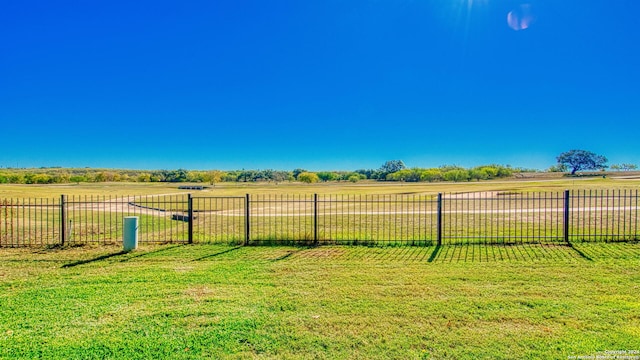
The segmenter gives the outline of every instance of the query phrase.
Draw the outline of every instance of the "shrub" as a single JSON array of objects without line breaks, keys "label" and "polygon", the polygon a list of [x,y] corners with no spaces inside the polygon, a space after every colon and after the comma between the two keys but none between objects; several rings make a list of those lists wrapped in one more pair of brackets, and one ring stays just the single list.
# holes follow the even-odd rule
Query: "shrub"
[{"label": "shrub", "polygon": [[303,172],[298,175],[297,179],[302,182],[309,183],[315,183],[319,181],[319,178],[317,174],[309,172]]},{"label": "shrub", "polygon": [[87,178],[85,176],[79,175],[72,175],[69,180],[74,183],[87,182]]},{"label": "shrub", "polygon": [[338,178],[338,175],[332,172],[318,172],[317,175],[321,181],[325,182],[335,180]]},{"label": "shrub", "polygon": [[453,169],[447,171],[443,173],[443,179],[446,181],[452,181],[456,182],[463,181],[468,181],[470,178],[469,171],[468,171],[464,169]]},{"label": "shrub", "polygon": [[137,180],[139,182],[151,182],[151,174],[147,173],[143,173],[138,175]]},{"label": "shrub", "polygon": [[420,172],[420,180],[422,181],[426,181],[430,182],[442,180],[442,172],[438,169],[426,169]]}]

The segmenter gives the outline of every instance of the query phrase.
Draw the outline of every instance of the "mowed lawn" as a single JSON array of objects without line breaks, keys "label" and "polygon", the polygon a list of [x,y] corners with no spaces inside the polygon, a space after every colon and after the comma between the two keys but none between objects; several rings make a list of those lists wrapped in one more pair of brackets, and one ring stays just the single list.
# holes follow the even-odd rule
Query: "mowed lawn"
[{"label": "mowed lawn", "polygon": [[119,247],[81,247],[61,249],[0,249],[0,358],[58,358],[62,359],[117,358],[358,358],[511,359],[515,358],[552,359],[603,354],[607,351],[640,351],[640,243],[606,244],[601,243],[570,246],[522,246],[366,247],[234,247],[215,245],[181,245],[145,246],[132,253],[121,253]]}]

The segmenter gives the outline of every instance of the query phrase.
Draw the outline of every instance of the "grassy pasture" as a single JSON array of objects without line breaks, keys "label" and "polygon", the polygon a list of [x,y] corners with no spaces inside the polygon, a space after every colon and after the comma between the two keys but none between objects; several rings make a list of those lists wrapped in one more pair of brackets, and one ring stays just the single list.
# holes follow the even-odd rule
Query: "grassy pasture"
[{"label": "grassy pasture", "polygon": [[[572,180],[543,178],[463,183],[410,184],[373,182],[312,184],[220,184],[204,191],[179,190],[179,184],[116,183],[68,185],[0,185],[0,198],[57,198],[62,194],[84,197],[191,193],[195,196],[241,196],[252,193],[252,243],[276,243],[294,236],[311,239],[312,209],[308,200],[313,193],[336,196],[330,201],[321,203],[320,239],[330,238],[338,242],[366,244],[377,231],[392,231],[392,225],[426,224],[418,232],[388,235],[406,241],[419,240],[421,246],[377,247],[324,246],[315,248],[279,246],[263,247],[229,245],[243,242],[243,218],[229,215],[242,210],[236,203],[195,202],[194,241],[225,243],[189,245],[143,245],[139,251],[123,254],[119,246],[79,246],[32,249],[0,249],[0,358],[185,358],[385,358],[464,359],[559,358],[602,355],[615,350],[640,351],[640,245],[636,243],[554,243],[486,246],[477,244],[433,247],[433,200],[436,193],[501,192],[500,200],[492,203],[457,202],[449,198],[449,210],[471,211],[472,216],[449,213],[443,225],[447,232],[460,231],[464,224],[470,237],[497,218],[472,211],[503,210],[516,206],[509,193],[590,189],[639,189],[640,179],[589,178]],[[68,215],[72,222],[70,245],[81,236],[99,239],[119,238],[120,224],[109,219],[109,205],[89,206],[80,202],[70,205]],[[512,224],[502,232],[528,232],[536,221],[549,218],[548,227],[537,227],[538,235],[558,236],[557,212],[535,214],[531,211],[498,216]],[[142,213],[140,229],[150,241],[163,241],[167,229],[184,239],[187,226],[152,212]],[[383,205],[342,201],[390,193],[408,200]],[[619,226],[614,214],[585,219],[589,226],[603,228]],[[42,235],[56,230],[44,223],[26,223],[28,234]],[[275,200],[282,196],[298,196],[304,200],[287,207]],[[136,202],[144,206],[164,205],[147,198]],[[406,216],[417,207],[423,215]],[[52,208],[50,217],[56,222],[57,211]]]},{"label": "grassy pasture", "polygon": [[615,244],[577,244],[573,247],[553,245],[408,247],[236,247],[217,245],[180,245],[146,246],[132,253],[121,253],[119,247],[76,247],[60,249],[0,249],[0,358],[50,358],[54,359],[153,358],[305,358],[542,359],[565,359],[571,356],[593,356],[616,350],[640,351],[640,245],[636,243]]},{"label": "grassy pasture", "polygon": [[[223,183],[202,191],[177,189],[182,184],[152,183],[121,183],[62,185],[0,185],[0,198],[3,194],[19,202],[43,203],[41,199],[19,199],[23,196],[49,198],[52,204],[66,190],[68,205],[68,239],[101,243],[118,242],[121,238],[121,216],[141,216],[141,240],[150,242],[183,241],[187,238],[186,223],[170,219],[174,213],[183,213],[187,210],[186,195],[190,191],[194,195],[194,241],[200,242],[240,243],[244,237],[244,194],[251,193],[251,238],[254,243],[286,243],[292,240],[311,241],[314,231],[313,193],[319,194],[318,236],[321,243],[369,244],[373,241],[429,245],[436,239],[436,193],[445,192],[443,231],[445,242],[484,242],[489,239],[494,242],[558,242],[562,237],[562,189],[580,190],[622,189],[636,193],[640,185],[640,180],[623,178],[535,178],[463,183],[451,183],[337,182],[317,184],[285,183],[276,184],[254,183]],[[638,234],[637,198],[611,198],[605,211],[574,197],[571,206],[573,211],[570,232],[573,240],[635,240]],[[55,244],[59,210],[54,206],[47,208],[37,207],[15,210],[0,207],[4,221],[0,225],[0,245],[18,246],[18,240],[25,244]],[[207,196],[223,196],[236,198],[208,199]],[[50,221],[32,220],[39,216]],[[600,234],[613,234],[608,239]]]},{"label": "grassy pasture", "polygon": [[536,177],[517,178],[486,181],[453,183],[449,182],[421,183],[362,181],[357,183],[337,182],[306,184],[295,182],[269,183],[219,183],[202,191],[177,189],[185,183],[126,183],[122,182],[40,185],[0,184],[0,198],[58,198],[61,194],[85,196],[97,195],[114,196],[139,195],[179,194],[191,193],[195,196],[243,196],[248,193],[268,195],[293,194],[349,194],[353,195],[364,194],[416,194],[433,195],[438,193],[459,192],[475,192],[496,191],[513,192],[554,191],[586,189],[637,189],[640,185],[640,177],[627,178],[619,174],[613,174],[605,179],[600,177],[564,178],[556,174],[542,174]]}]

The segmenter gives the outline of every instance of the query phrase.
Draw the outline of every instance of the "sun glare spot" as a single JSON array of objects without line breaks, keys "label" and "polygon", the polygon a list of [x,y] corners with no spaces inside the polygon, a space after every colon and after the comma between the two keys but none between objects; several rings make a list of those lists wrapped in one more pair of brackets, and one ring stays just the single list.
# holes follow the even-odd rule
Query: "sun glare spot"
[{"label": "sun glare spot", "polygon": [[516,31],[524,30],[528,28],[536,22],[536,18],[531,5],[529,4],[523,4],[518,7],[514,9],[507,14],[507,23],[510,28]]}]

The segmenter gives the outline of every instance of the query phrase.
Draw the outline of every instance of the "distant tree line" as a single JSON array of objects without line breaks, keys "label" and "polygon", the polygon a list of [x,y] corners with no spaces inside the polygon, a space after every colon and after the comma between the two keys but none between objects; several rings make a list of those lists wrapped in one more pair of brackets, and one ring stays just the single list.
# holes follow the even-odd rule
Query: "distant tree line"
[{"label": "distant tree line", "polygon": [[624,163],[622,164],[614,164],[610,166],[610,169],[616,171],[633,171],[638,169],[637,165],[628,163]]},{"label": "distant tree line", "polygon": [[[487,180],[510,177],[520,173],[537,171],[531,169],[515,168],[494,164],[468,168],[452,165],[446,165],[435,168],[407,168],[402,160],[388,160],[377,169],[361,169],[353,171],[326,171],[314,172],[299,168],[289,171],[267,169],[263,170],[233,170],[229,171],[213,170],[126,170],[79,168],[61,168],[57,167],[32,169],[10,168],[0,169],[0,183],[29,184],[47,184],[93,182],[189,182],[214,184],[224,182],[275,182],[296,181],[308,183],[339,181],[357,182],[363,180],[407,182],[433,182],[444,181],[455,182]],[[558,163],[547,170],[549,172],[565,172],[574,175],[579,171],[588,170],[605,170],[608,166],[606,157],[584,150],[570,150],[560,154],[556,159]],[[639,168],[634,164],[611,164],[610,169],[618,171],[630,171]]]},{"label": "distant tree line", "polygon": [[509,177],[516,173],[524,172],[530,170],[522,169],[515,169],[509,166],[496,165],[496,164],[468,168],[452,165],[446,165],[436,168],[406,168],[403,163],[401,161],[393,163],[386,162],[378,171],[371,173],[371,177],[379,180],[392,181],[417,182],[453,181],[453,182],[486,180]]},{"label": "distant tree line", "polygon": [[342,181],[355,183],[364,180],[415,182],[462,181],[487,180],[512,176],[516,172],[528,171],[499,165],[488,165],[471,168],[465,168],[457,166],[443,166],[436,168],[407,168],[401,160],[386,161],[379,169],[361,169],[353,171],[326,171],[314,172],[299,168],[289,171],[267,169],[263,170],[233,170],[229,171],[213,170],[128,170],[106,169],[76,168],[49,168],[27,169],[10,168],[0,169],[0,183],[27,184],[43,184],[119,182],[164,182],[177,183],[184,182],[207,183],[213,185],[223,182],[271,182],[275,183],[297,181],[308,183]]}]

